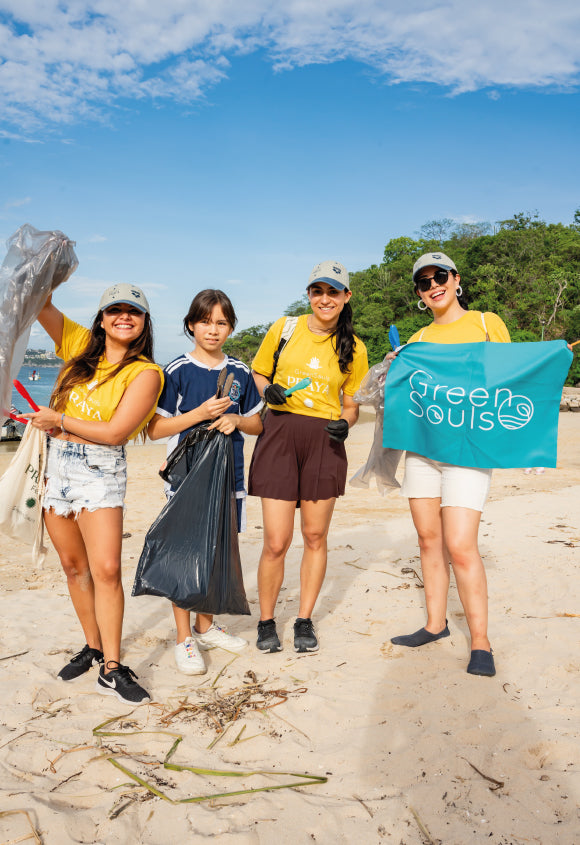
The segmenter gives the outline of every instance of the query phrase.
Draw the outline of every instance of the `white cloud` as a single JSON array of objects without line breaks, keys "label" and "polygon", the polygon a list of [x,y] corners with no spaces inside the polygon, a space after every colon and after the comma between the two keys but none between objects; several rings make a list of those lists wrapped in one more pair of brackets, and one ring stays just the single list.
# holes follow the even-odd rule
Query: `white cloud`
[{"label": "white cloud", "polygon": [[[76,296],[89,297],[94,298],[97,302],[104,291],[109,287],[120,282],[127,281],[126,279],[97,279],[86,276],[74,274],[66,284],[67,295]],[[148,294],[151,292],[163,292],[167,290],[167,285],[163,283],[151,283],[147,282],[147,289]]]},{"label": "white cloud", "polygon": [[13,208],[19,208],[29,204],[31,201],[31,197],[25,197],[6,202],[4,205],[4,209],[7,210]]},{"label": "white cloud", "polygon": [[96,234],[89,237],[88,240],[89,243],[102,243],[107,241],[106,237],[99,234]]},{"label": "white cloud", "polygon": [[492,87],[572,87],[578,83],[580,64],[580,16],[578,4],[566,0],[490,0],[478,4],[457,0],[389,0],[251,0],[163,0],[30,0],[0,0],[0,110],[6,124],[26,128],[98,118],[119,99],[165,98],[192,102],[225,77],[235,56],[261,49],[278,71],[311,64],[351,59],[367,65],[389,83],[414,82],[434,83],[457,93]]}]

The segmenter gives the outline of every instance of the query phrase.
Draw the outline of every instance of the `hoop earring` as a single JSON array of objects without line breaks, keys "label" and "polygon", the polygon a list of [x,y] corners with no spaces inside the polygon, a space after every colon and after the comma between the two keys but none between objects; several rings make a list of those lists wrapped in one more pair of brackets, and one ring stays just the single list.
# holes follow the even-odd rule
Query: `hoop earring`
[{"label": "hoop earring", "polygon": [[420,311],[424,311],[427,310],[428,307],[420,298],[417,303],[417,306]]},{"label": "hoop earring", "polygon": [[461,285],[459,285],[456,290],[456,295],[458,298],[462,296],[463,292]]}]

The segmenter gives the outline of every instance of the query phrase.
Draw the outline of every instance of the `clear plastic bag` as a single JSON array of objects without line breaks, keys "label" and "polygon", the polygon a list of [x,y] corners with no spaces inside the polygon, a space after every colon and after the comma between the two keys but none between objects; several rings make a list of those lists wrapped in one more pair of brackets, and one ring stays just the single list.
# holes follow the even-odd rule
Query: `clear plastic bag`
[{"label": "clear plastic bag", "polygon": [[156,595],[168,598],[180,608],[208,614],[224,614],[249,615],[250,611],[245,594],[238,543],[237,508],[235,489],[233,449],[230,437],[216,430],[208,431],[207,426],[200,426],[187,435],[187,445],[170,464],[166,478],[175,492],[147,533],[137,569],[132,595]]},{"label": "clear plastic bag", "polygon": [[384,411],[384,387],[387,374],[390,367],[391,361],[386,359],[376,364],[369,369],[358,390],[353,397],[356,402],[363,405],[373,405],[377,411]]},{"label": "clear plastic bag", "polygon": [[374,406],[376,411],[376,420],[373,441],[366,464],[350,479],[350,484],[355,487],[368,488],[371,480],[375,479],[378,491],[382,496],[393,490],[401,487],[395,476],[402,453],[400,450],[395,450],[383,447],[383,430],[385,391],[385,383],[388,371],[392,361],[385,359],[371,367],[353,398],[358,404]]},{"label": "clear plastic bag", "polygon": [[4,418],[3,412],[10,408],[11,387],[12,379],[16,378],[23,361],[31,328],[50,293],[69,278],[79,264],[73,248],[74,243],[59,231],[39,231],[25,223],[6,242],[8,252],[0,269],[0,417]]}]

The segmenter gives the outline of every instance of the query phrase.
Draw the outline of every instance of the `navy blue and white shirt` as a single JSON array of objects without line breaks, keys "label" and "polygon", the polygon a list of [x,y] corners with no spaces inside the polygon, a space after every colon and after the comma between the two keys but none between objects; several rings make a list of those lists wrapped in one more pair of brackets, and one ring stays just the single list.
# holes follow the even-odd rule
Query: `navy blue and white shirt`
[{"label": "navy blue and white shirt", "polygon": [[[235,376],[229,394],[231,404],[225,413],[238,414],[247,418],[260,411],[263,404],[248,366],[238,359],[226,356],[217,366],[211,368],[195,359],[189,352],[177,358],[167,365],[164,370],[165,380],[163,390],[159,399],[156,413],[164,417],[173,417],[191,411],[216,394],[218,377],[223,368]],[[236,493],[238,498],[245,496],[243,447],[244,441],[242,433],[236,428],[231,435],[233,448],[236,486]],[[180,441],[192,429],[187,429],[169,438],[167,446],[167,456],[171,453]]]}]

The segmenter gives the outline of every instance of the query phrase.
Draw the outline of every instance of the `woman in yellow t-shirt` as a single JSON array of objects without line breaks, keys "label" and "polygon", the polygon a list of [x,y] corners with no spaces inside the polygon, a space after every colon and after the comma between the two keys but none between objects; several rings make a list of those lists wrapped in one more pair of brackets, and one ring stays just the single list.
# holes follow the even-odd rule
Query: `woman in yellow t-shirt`
[{"label": "woman in yellow t-shirt", "polygon": [[[471,637],[471,656],[467,670],[471,674],[494,676],[495,666],[487,631],[488,615],[487,585],[485,571],[478,547],[478,533],[481,515],[489,490],[492,470],[453,466],[413,453],[407,453],[401,494],[408,497],[414,524],[418,534],[428,619],[425,627],[411,634],[394,637],[392,643],[409,647],[418,647],[450,635],[446,615],[450,579],[449,560],[452,566]],[[460,277],[453,261],[442,253],[429,253],[419,258],[413,267],[413,280],[420,310],[431,309],[433,322],[410,338],[409,342],[423,341],[437,343],[510,342],[509,332],[502,320],[495,314],[469,311],[464,307]]]},{"label": "woman in yellow t-shirt", "polygon": [[71,682],[89,670],[93,664],[101,664],[96,687],[101,694],[111,694],[128,703],[139,703],[150,698],[130,668],[119,663],[124,601],[121,572],[123,506],[126,484],[125,442],[139,434],[154,413],[162,385],[162,371],[153,361],[153,336],[148,303],[142,291],[134,285],[119,284],[105,290],[90,331],[71,321],[48,299],[37,318],[56,345],[57,354],[66,360],[51,399],[51,405],[28,415],[32,425],[49,433],[44,503],[44,521],[66,575],[69,592],[86,639],[86,646],[58,673],[61,680]]},{"label": "woman in yellow t-shirt", "polygon": [[[368,369],[366,348],[353,332],[348,271],[343,265],[333,261],[325,261],[313,268],[307,287],[312,314],[300,316],[285,346],[279,351],[286,321],[283,317],[270,328],[253,362],[254,380],[269,409],[264,420],[264,429],[256,444],[249,475],[249,493],[262,498],[264,542],[258,570],[258,584],[261,616],[258,626],[257,648],[265,652],[281,651],[274,619],[275,606],[283,580],[285,555],[291,545],[296,505],[300,506],[304,548],[300,576],[300,608],[294,627],[294,648],[296,652],[317,651],[318,643],[311,616],[324,579],[327,561],[327,538],[336,498],[344,494],[347,466],[344,442],[350,428],[358,419],[359,407],[353,397]],[[286,392],[305,379],[310,379],[308,386],[287,396]]]}]

